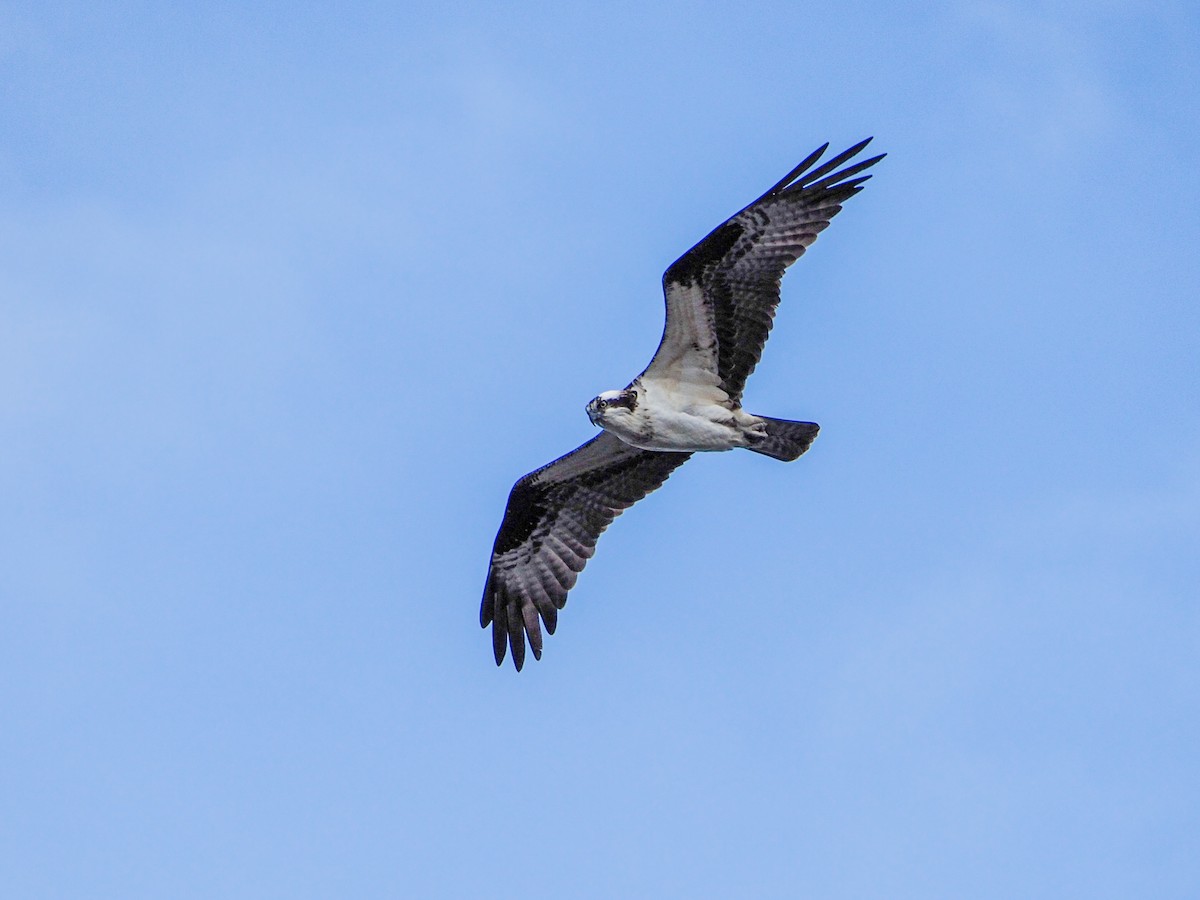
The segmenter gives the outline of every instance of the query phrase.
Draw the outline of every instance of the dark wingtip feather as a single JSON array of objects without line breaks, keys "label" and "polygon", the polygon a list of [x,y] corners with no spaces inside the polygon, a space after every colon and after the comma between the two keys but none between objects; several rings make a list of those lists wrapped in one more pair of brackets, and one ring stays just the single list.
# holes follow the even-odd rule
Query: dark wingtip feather
[{"label": "dark wingtip feather", "polygon": [[497,666],[501,666],[505,659],[507,647],[507,630],[503,622],[498,621],[494,621],[492,627],[492,638],[494,657]]},{"label": "dark wingtip feather", "polygon": [[782,190],[803,173],[821,157],[830,145],[827,141],[814,151],[764,194],[759,199],[760,201]]},{"label": "dark wingtip feather", "polygon": [[797,188],[808,187],[859,153],[873,138],[867,138],[835,156],[814,170],[804,174],[803,178],[798,179],[792,187]]},{"label": "dark wingtip feather", "polygon": [[[764,194],[748,206],[747,209],[780,193],[801,190],[808,187],[860,152],[873,140],[873,135],[861,141],[834,157],[812,171],[808,171],[822,156],[831,144],[827,142],[814,151]],[[845,171],[841,177],[863,170],[884,157],[886,153],[874,158]]]},{"label": "dark wingtip feather", "polygon": [[805,182],[803,190],[815,192],[840,186],[842,181],[872,166],[882,159],[887,154],[883,154],[852,165],[814,182]]},{"label": "dark wingtip feather", "polygon": [[866,181],[871,179],[874,175],[868,174],[838,184],[838,189],[856,188]]},{"label": "dark wingtip feather", "polygon": [[525,655],[525,634],[520,611],[515,608],[515,603],[510,602],[506,611],[507,629],[512,659],[518,672],[523,667]]},{"label": "dark wingtip feather", "polygon": [[530,604],[524,607],[522,611],[525,629],[527,634],[530,648],[535,658],[540,660],[542,649],[542,637],[539,616],[534,605]]},{"label": "dark wingtip feather", "polygon": [[490,565],[488,575],[485,581],[485,585],[480,610],[480,625],[485,628],[492,621],[494,613],[494,604],[493,575]]},{"label": "dark wingtip feather", "polygon": [[844,183],[840,183],[826,189],[822,195],[822,203],[837,206],[838,210],[849,198],[863,190],[863,183],[872,177],[868,175]]}]

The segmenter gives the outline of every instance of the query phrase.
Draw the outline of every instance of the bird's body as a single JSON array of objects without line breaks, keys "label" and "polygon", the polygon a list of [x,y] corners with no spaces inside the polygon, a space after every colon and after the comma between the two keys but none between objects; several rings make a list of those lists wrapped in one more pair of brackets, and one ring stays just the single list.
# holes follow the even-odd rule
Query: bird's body
[{"label": "bird's body", "polygon": [[834,171],[866,146],[865,140],[817,168],[812,168],[829,145],[822,146],[764,195],[718,227],[666,270],[663,281],[667,312],[662,340],[649,366],[624,389],[602,392],[587,405],[588,417],[604,431],[573,452],[522,478],[514,486],[494,545],[481,610],[481,624],[492,624],[495,659],[501,664],[510,645],[517,669],[523,665],[527,637],[536,657],[542,653],[541,624],[552,634],[565,599],[604,529],[624,509],[662,484],[692,453],[744,448],[787,462],[806,452],[819,430],[816,424],[752,415],[741,408],[742,391],[761,354],[779,301],[781,276],[869,176],[851,177],[880,160],[880,156]]},{"label": "bird's body", "polygon": [[[703,452],[748,447],[765,437],[765,423],[758,417],[746,413],[718,386],[674,379],[639,377],[626,389],[637,397],[634,406],[613,405],[602,408],[589,406],[589,414],[594,422],[632,446],[646,450]],[[597,401],[606,399],[604,394]]]}]

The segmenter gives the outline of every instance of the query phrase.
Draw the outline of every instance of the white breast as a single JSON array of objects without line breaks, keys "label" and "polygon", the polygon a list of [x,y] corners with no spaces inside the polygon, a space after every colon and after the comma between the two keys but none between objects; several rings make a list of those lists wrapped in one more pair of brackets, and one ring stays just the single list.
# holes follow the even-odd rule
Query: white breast
[{"label": "white breast", "polygon": [[632,414],[613,417],[612,421],[605,421],[604,427],[626,442],[643,449],[686,451],[722,451],[746,445],[736,414],[731,410],[728,395],[714,384],[680,381],[673,378],[655,378],[643,375],[632,385],[638,391],[638,404]]}]

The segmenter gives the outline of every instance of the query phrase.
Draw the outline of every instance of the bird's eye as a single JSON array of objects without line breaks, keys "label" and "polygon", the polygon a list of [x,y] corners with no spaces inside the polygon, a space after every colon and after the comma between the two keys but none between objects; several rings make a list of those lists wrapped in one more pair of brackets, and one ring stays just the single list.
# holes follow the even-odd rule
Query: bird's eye
[{"label": "bird's eye", "polygon": [[609,402],[605,399],[599,399],[598,404],[599,408],[606,408]]}]

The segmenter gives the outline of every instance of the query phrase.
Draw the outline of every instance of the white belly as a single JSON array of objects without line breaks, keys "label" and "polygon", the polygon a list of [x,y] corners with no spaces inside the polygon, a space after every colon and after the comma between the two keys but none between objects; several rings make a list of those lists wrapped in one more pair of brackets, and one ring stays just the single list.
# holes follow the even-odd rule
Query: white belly
[{"label": "white belly", "polygon": [[674,451],[721,451],[748,446],[752,439],[750,434],[765,427],[758,418],[730,406],[727,395],[718,388],[692,385],[679,386],[645,382],[638,384],[639,402],[633,414],[605,421],[603,426],[625,442],[642,449]]}]

